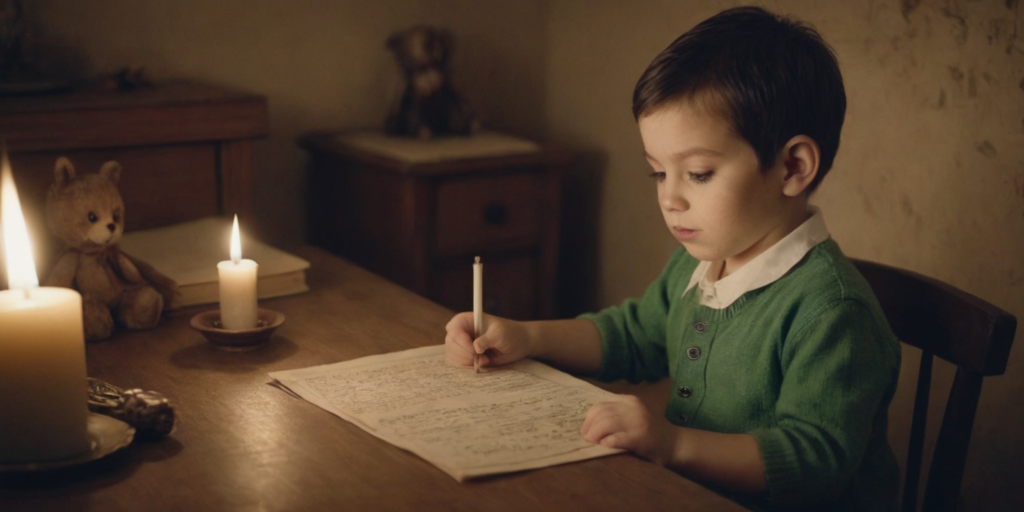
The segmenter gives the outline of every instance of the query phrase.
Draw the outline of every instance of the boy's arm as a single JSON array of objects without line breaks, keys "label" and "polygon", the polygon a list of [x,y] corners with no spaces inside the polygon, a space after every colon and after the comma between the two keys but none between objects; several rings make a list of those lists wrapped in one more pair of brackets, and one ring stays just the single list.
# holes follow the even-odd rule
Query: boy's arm
[{"label": "boy's arm", "polygon": [[584,375],[594,375],[601,366],[603,354],[600,333],[592,322],[581,319],[570,319],[568,320],[540,321],[524,323],[531,343],[530,356],[572,373]]},{"label": "boy's arm", "polygon": [[654,414],[635,396],[626,396],[622,400],[599,403],[590,410],[582,426],[582,434],[587,441],[610,447],[628,450],[655,463],[667,466],[693,479],[714,485],[719,488],[753,494],[767,490],[765,471],[758,444],[753,436],[746,434],[727,434],[675,426]]},{"label": "boy's arm", "polygon": [[712,482],[723,488],[746,493],[759,493],[767,490],[764,466],[758,443],[754,437],[748,434],[727,434],[682,427],[674,427],[676,434],[675,448],[668,466],[693,479],[704,482]]},{"label": "boy's arm", "polygon": [[474,354],[478,355],[480,364],[485,367],[509,364],[527,357],[539,359],[569,372],[591,375],[600,367],[602,359],[602,347],[599,333],[592,323],[581,319],[542,321],[516,321],[484,314],[484,334],[473,340],[473,313],[465,312],[454,316],[446,327],[445,345],[448,359],[454,363],[465,366],[473,365]]},{"label": "boy's arm", "polygon": [[885,412],[897,382],[900,362],[900,347],[890,331],[872,313],[869,307],[857,300],[841,300],[825,307],[787,337],[780,355],[781,368],[784,376],[775,408],[775,427],[750,430],[760,449],[771,503],[782,506],[811,503],[838,495],[854,478],[864,458],[871,436],[884,435]]},{"label": "boy's arm", "polygon": [[583,424],[583,433],[586,440],[615,448],[627,449],[647,459],[673,468],[687,476],[724,489],[753,493],[768,490],[771,503],[784,506],[814,503],[840,494],[858,471],[869,438],[875,431],[893,390],[899,363],[899,347],[874,319],[863,304],[846,300],[819,313],[788,339],[782,355],[783,382],[775,413],[776,425],[740,434],[725,434],[674,426],[652,415],[635,397],[594,405]]},{"label": "boy's arm", "polygon": [[628,299],[617,306],[612,306],[593,314],[584,314],[579,317],[594,323],[598,332],[604,358],[597,372],[591,375],[598,380],[609,381],[623,379],[633,382],[658,380],[668,375],[668,364],[665,351],[667,336],[668,317],[673,301],[678,301],[685,285],[699,262],[690,256],[681,246],[673,255],[659,277],[651,283],[641,297]]}]

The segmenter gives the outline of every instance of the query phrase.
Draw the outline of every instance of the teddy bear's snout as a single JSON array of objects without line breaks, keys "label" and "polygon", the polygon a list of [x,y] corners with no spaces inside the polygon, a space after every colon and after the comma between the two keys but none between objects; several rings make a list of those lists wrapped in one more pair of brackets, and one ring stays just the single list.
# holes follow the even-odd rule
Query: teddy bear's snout
[{"label": "teddy bear's snout", "polygon": [[116,225],[114,223],[110,223],[106,225],[108,229],[111,233],[114,233],[116,229]]}]

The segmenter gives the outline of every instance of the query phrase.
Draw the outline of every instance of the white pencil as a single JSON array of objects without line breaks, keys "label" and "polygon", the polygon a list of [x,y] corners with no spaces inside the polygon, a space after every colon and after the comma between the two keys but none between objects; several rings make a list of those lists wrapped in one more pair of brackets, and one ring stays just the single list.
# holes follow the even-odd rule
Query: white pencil
[{"label": "white pencil", "polygon": [[[474,342],[482,333],[483,299],[483,287],[482,280],[483,266],[478,255],[473,265],[473,307],[474,329]],[[474,372],[479,374],[480,370],[479,355],[474,351]]]}]

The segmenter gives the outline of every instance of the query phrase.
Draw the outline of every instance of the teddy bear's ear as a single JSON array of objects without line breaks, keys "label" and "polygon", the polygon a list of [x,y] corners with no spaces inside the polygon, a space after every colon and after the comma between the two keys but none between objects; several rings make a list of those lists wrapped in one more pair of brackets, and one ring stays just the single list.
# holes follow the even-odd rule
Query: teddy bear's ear
[{"label": "teddy bear's ear", "polygon": [[74,168],[70,160],[65,157],[59,157],[56,162],[54,174],[56,187],[60,189],[64,187],[73,180],[75,179],[76,175]]},{"label": "teddy bear's ear", "polygon": [[122,166],[116,161],[109,161],[104,163],[100,170],[99,174],[109,179],[114,183],[117,184],[121,176]]}]

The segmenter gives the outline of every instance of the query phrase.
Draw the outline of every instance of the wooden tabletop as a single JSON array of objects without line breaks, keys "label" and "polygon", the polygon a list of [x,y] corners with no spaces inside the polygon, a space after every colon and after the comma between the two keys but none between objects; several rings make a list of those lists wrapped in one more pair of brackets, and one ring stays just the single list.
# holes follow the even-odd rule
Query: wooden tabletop
[{"label": "wooden tabletop", "polygon": [[260,302],[262,307],[282,312],[287,319],[268,345],[247,353],[217,350],[188,325],[191,317],[211,307],[197,307],[171,313],[155,331],[119,333],[111,340],[87,345],[88,374],[124,388],[142,388],[165,393],[178,412],[178,429],[169,437],[155,442],[137,442],[103,459],[74,468],[27,474],[0,474],[0,510],[204,511],[239,510],[299,511],[322,510],[451,510],[480,511],[527,510],[590,511],[607,510],[744,510],[738,505],[675,473],[627,454],[460,483],[419,457],[391,445],[308,402],[269,385],[268,372],[319,365],[443,342],[444,327],[452,312],[319,249],[304,248],[296,252],[310,261],[310,293]]}]

